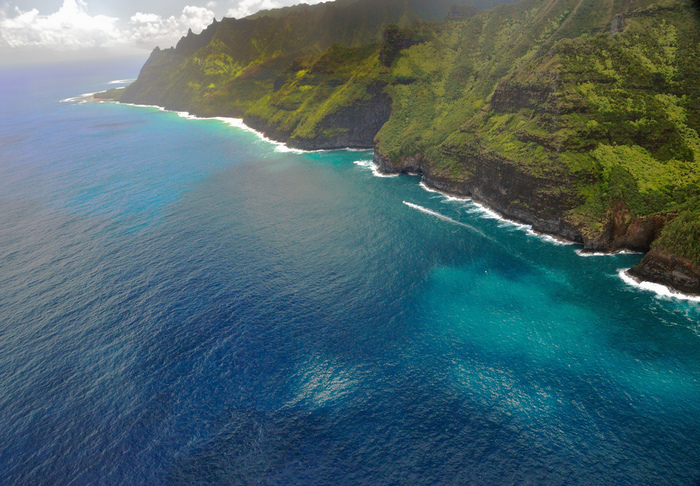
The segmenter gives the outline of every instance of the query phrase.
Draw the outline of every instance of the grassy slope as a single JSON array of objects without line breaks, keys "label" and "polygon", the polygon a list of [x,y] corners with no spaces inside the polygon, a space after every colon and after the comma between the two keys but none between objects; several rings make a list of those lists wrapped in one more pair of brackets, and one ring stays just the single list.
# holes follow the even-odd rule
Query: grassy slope
[{"label": "grassy slope", "polygon": [[387,70],[379,62],[380,44],[371,45],[355,49],[334,45],[320,56],[309,56],[296,60],[278,79],[281,85],[278,90],[269,93],[247,111],[246,115],[266,120],[278,128],[291,134],[291,138],[301,138],[310,139],[320,135],[326,138],[333,138],[341,128],[327,125],[323,122],[325,118],[345,107],[363,105],[373,100],[372,86],[386,77]]}]

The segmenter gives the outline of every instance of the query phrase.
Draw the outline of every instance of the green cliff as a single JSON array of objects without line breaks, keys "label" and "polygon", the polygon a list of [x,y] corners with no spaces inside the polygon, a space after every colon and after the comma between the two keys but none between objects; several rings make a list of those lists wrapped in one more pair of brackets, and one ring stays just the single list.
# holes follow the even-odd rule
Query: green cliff
[{"label": "green cliff", "polygon": [[418,172],[431,187],[481,200],[508,217],[533,224],[535,229],[581,242],[589,251],[629,249],[649,252],[631,274],[700,295],[700,20],[690,0],[525,0],[481,12],[469,6],[450,6],[455,2],[346,0],[341,2],[270,11],[248,19],[218,21],[199,35],[188,34],[174,49],[155,50],[136,81],[120,94],[122,101],[158,105],[203,115],[234,116],[278,139],[300,148],[374,147],[377,165],[386,172]]}]

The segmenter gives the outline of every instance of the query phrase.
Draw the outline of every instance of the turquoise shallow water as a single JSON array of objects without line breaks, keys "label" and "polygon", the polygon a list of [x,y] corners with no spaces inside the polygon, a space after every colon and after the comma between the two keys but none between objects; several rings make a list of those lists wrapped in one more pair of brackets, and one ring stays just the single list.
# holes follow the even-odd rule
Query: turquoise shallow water
[{"label": "turquoise shallow water", "polygon": [[371,152],[293,153],[218,120],[189,120],[157,109],[59,100],[107,87],[107,81],[136,76],[141,60],[13,69],[2,72],[0,154],[0,455],[2,484],[196,484],[650,484],[697,485],[700,480],[700,305],[661,298],[625,285],[616,272],[635,264],[639,255],[579,258],[573,246],[555,245],[487,215],[473,204],[424,191],[415,177],[376,178],[368,162]]}]

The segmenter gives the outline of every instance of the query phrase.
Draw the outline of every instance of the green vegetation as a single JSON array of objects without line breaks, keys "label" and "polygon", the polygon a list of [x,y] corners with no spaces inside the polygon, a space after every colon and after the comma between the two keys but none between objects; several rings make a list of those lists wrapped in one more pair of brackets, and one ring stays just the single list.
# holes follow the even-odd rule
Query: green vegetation
[{"label": "green vegetation", "polygon": [[[379,155],[398,171],[419,159],[424,174],[468,186],[478,184],[486,166],[504,180],[527,180],[534,186],[527,194],[510,194],[509,207],[536,213],[554,213],[587,239],[598,239],[610,225],[617,207],[632,221],[657,216],[668,221],[655,246],[700,263],[700,22],[690,0],[527,0],[485,11],[472,17],[441,22],[451,2],[420,0],[345,0],[339,3],[302,6],[262,13],[246,20],[223,19],[199,35],[185,37],[175,49],[154,52],[137,80],[123,95],[123,99],[208,115],[241,116],[279,138],[323,146],[327,140],[343,140],[357,116],[390,98],[390,115],[378,125],[374,144]],[[625,17],[621,28],[611,33],[611,22],[618,13]]]},{"label": "green vegetation", "polygon": [[[547,2],[533,0],[483,13],[472,19],[435,26],[431,40],[403,51],[392,67],[392,76],[411,79],[411,83],[396,83],[387,88],[394,100],[391,119],[376,136],[377,149],[398,169],[405,158],[421,153],[426,159],[422,167],[436,176],[475,182],[476,159],[489,160],[539,182],[539,191],[528,201],[526,197],[511,201],[511,205],[539,209],[563,203],[564,218],[587,238],[594,238],[607,228],[615,207],[623,206],[635,218],[681,214],[681,218],[666,227],[658,244],[699,263],[700,243],[697,232],[700,183],[700,95],[700,25],[688,1],[641,1],[615,2],[569,1]],[[626,14],[624,32],[610,35],[610,21],[616,13]],[[593,15],[606,7],[611,16]]]},{"label": "green vegetation", "polygon": [[686,211],[671,221],[664,229],[661,235],[654,243],[654,247],[667,251],[688,259],[692,261],[694,265],[700,265],[700,231],[700,211]]},{"label": "green vegetation", "polygon": [[323,123],[325,118],[345,108],[370,103],[374,97],[369,86],[383,77],[382,68],[378,58],[379,46],[374,45],[353,49],[333,44],[323,55],[303,58],[292,64],[278,79],[279,89],[266,95],[247,112],[247,116],[265,120],[279,129],[290,134],[290,138],[314,139],[320,133],[326,138],[331,138],[346,128]]}]

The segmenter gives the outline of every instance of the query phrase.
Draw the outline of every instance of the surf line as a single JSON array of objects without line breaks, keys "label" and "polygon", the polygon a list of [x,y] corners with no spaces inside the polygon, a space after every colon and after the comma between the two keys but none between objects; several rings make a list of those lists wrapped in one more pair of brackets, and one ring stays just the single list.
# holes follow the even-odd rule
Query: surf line
[{"label": "surf line", "polygon": [[[575,243],[552,236],[540,233],[533,230],[531,225],[522,224],[506,219],[490,208],[469,198],[464,198],[452,196],[431,188],[421,181],[419,186],[428,192],[439,194],[447,201],[467,202],[475,206],[471,211],[483,214],[486,218],[495,219],[519,229],[524,229],[528,235],[536,237],[544,241],[560,246],[566,246],[575,245]],[[627,285],[639,291],[646,291],[654,293],[659,299],[674,299],[692,302],[700,302],[700,296],[685,294],[674,290],[664,285],[646,281],[641,281],[629,275],[626,268],[618,272],[618,277]],[[628,250],[607,253],[597,252],[587,253],[578,248],[575,252],[578,256],[583,257],[611,256],[640,254],[640,253]],[[436,212],[434,216],[439,217]]]},{"label": "surf line", "polygon": [[366,169],[370,169],[372,173],[375,177],[382,178],[392,178],[399,177],[400,174],[386,174],[381,172],[373,160],[360,160],[352,162],[357,166]]},{"label": "surf line", "polygon": [[657,298],[664,299],[675,299],[693,302],[700,302],[700,296],[685,294],[674,290],[664,285],[638,279],[632,276],[628,272],[629,269],[618,269],[618,275],[621,280],[628,285],[638,290],[648,291],[656,294]]},{"label": "surf line", "polygon": [[452,202],[469,203],[473,208],[467,212],[480,214],[484,218],[499,221],[500,226],[506,226],[525,231],[528,235],[558,246],[570,246],[577,243],[562,238],[535,231],[532,227],[532,225],[521,223],[508,219],[489,207],[470,198],[450,195],[431,188],[422,181],[418,185],[427,192],[438,194],[443,197],[445,201]]},{"label": "surf line", "polygon": [[464,227],[495,243],[500,245],[498,242],[475,227],[466,223],[461,222],[451,218],[438,212],[434,211],[424,207],[417,204],[406,201],[402,201],[404,205],[423,213],[434,217],[447,222]]},{"label": "surf line", "polygon": [[170,110],[160,106],[154,105],[147,105],[115,101],[114,103],[129,106],[143,108],[156,108],[160,111],[170,113],[174,113],[181,118],[189,120],[215,120],[223,123],[235,128],[255,134],[263,141],[275,146],[275,152],[288,152],[300,154],[307,153],[316,153],[338,151],[343,151],[360,152],[369,151],[372,149],[358,149],[347,147],[348,148],[330,149],[310,150],[298,149],[289,147],[285,143],[276,141],[268,137],[263,133],[245,124],[242,118],[224,117],[217,116],[211,117],[202,117],[190,114],[189,112]]}]

